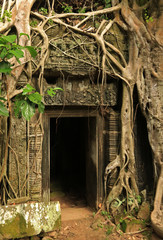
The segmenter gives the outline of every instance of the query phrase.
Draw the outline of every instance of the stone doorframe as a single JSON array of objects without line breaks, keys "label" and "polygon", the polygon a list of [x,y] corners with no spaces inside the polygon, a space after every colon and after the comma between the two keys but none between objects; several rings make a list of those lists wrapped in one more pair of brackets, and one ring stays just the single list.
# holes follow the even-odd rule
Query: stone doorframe
[{"label": "stone doorframe", "polygon": [[97,183],[95,183],[97,186],[97,192],[96,196],[95,203],[96,208],[98,208],[99,203],[102,203],[103,199],[104,192],[103,191],[103,172],[104,168],[103,153],[103,121],[104,121],[97,108],[74,108],[74,107],[61,109],[57,108],[55,110],[54,106],[52,109],[48,110],[45,111],[43,118],[44,130],[44,134],[42,158],[42,199],[45,203],[50,201],[50,118],[56,118],[63,117],[61,118],[72,117],[85,117],[89,118],[90,117],[94,117],[96,120],[96,165],[96,171]]}]

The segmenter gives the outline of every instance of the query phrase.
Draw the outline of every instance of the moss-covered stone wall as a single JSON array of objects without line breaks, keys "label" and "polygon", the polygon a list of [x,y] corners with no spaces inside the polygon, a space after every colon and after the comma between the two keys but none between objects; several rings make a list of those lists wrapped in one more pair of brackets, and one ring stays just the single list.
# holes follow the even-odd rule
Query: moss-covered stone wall
[{"label": "moss-covered stone wall", "polygon": [[0,212],[0,238],[5,239],[21,238],[23,237],[36,235],[42,232],[49,232],[54,230],[60,227],[61,214],[59,202],[51,202],[47,204],[40,202],[42,203],[21,204],[17,205],[5,206],[1,207]]}]

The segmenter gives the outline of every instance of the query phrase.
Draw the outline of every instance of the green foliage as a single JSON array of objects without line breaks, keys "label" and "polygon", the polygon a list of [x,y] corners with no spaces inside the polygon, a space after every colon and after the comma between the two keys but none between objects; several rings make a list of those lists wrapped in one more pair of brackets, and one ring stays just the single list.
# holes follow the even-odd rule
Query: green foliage
[{"label": "green foliage", "polygon": [[53,25],[53,23],[54,23],[52,19],[49,19],[48,22],[49,25]]},{"label": "green foliage", "polygon": [[31,28],[32,27],[36,27],[38,23],[36,20],[32,20],[30,23]]},{"label": "green foliage", "polygon": [[108,227],[106,234],[109,235],[111,234],[113,230],[113,226],[109,226],[111,227]]},{"label": "green foliage", "polygon": [[101,19],[109,20],[109,19],[107,15],[108,14],[102,14],[101,17]]},{"label": "green foliage", "polygon": [[[132,206],[135,200],[136,199],[139,205],[141,204],[142,200],[141,196],[139,195],[134,195],[134,197],[129,194],[128,199],[128,205],[131,206]],[[134,198],[135,198],[135,199],[134,200]]]},{"label": "green foliage", "polygon": [[147,239],[151,239],[153,229],[152,231],[152,229],[148,229],[148,230],[142,232],[141,234],[147,238]]},{"label": "green foliage", "polygon": [[116,229],[118,232],[121,228],[121,226],[119,222],[116,227]]},{"label": "green foliage", "polygon": [[[17,36],[15,35],[7,35],[9,36],[0,35],[0,73],[6,74],[10,74],[12,69],[12,65],[7,61],[13,57],[15,57],[18,62],[21,63],[20,60],[24,55],[23,49],[27,49],[32,57],[36,57],[37,53],[34,47],[30,46],[24,46],[24,47],[17,44],[16,43]],[[14,112],[16,117],[21,117],[23,116],[27,121],[31,119],[31,118],[35,113],[35,108],[38,107],[38,111],[43,114],[45,106],[42,101],[42,96],[29,84],[27,84],[23,89],[22,93],[16,96],[14,100]],[[4,98],[0,97],[0,115],[9,117],[9,113],[5,105],[5,101],[6,101]],[[56,87],[58,88],[52,88],[48,89],[47,93],[52,97],[56,95],[56,91],[59,90],[63,91],[63,89]],[[27,36],[29,40],[29,35],[21,32],[20,36]],[[41,10],[44,11],[43,7]]]},{"label": "green foliage", "polygon": [[58,90],[63,91],[63,89],[58,87],[54,88],[50,88],[47,90],[47,94],[52,97],[56,95],[56,91]]},{"label": "green foliage", "polygon": [[42,102],[38,105],[38,109],[40,113],[44,113],[44,111],[45,107],[43,103]]},{"label": "green foliage", "polygon": [[4,36],[6,35],[1,35],[0,39],[0,43],[4,44],[9,43],[14,43],[17,38],[17,36],[16,35],[12,35]]},{"label": "green foliage", "polygon": [[12,69],[11,68],[11,64],[10,63],[5,61],[1,61],[0,64],[0,73],[10,74],[10,73]]},{"label": "green foliage", "polygon": [[27,121],[30,120],[33,115],[34,115],[36,106],[38,106],[38,109],[40,113],[43,113],[44,111],[44,105],[42,101],[42,96],[37,92],[35,88],[34,88],[29,84],[27,84],[25,88],[24,88],[22,93],[16,96],[15,99],[14,112],[16,117],[21,117],[23,116]]},{"label": "green foliage", "polygon": [[109,219],[111,219],[111,214],[110,216],[109,212],[105,211],[101,211],[101,215],[104,216],[105,216]]},{"label": "green foliage", "polygon": [[149,15],[148,11],[145,7],[144,12],[144,18],[147,23],[149,22],[153,22],[153,18],[150,16]]},{"label": "green foliage", "polygon": [[105,0],[105,8],[110,8],[112,5],[111,0]]},{"label": "green foliage", "polygon": [[73,7],[68,4],[64,2],[62,4],[62,8],[65,13],[71,13],[73,11]]},{"label": "green foliage", "polygon": [[78,13],[85,13],[86,12],[86,8],[82,7],[84,8],[79,8],[78,11]]},{"label": "green foliage", "polygon": [[121,218],[119,221],[120,222],[120,226],[122,231],[125,232],[127,227],[127,224],[125,220]]},{"label": "green foliage", "polygon": [[117,197],[113,203],[113,207],[118,208],[126,201],[126,198],[124,198],[121,200],[118,198]]},{"label": "green foliage", "polygon": [[25,33],[20,33],[20,37],[23,36],[27,36],[28,38],[29,39],[30,39],[29,35]]},{"label": "green foliage", "polygon": [[30,46],[25,46],[25,48],[29,51],[30,55],[34,58],[37,56],[37,52],[34,47]]},{"label": "green foliage", "polygon": [[[6,18],[9,23],[11,20],[12,15],[11,11],[4,10],[3,16],[1,17],[0,18],[0,22],[4,22],[5,20]],[[0,16],[2,12],[2,7],[0,7]]]},{"label": "green foliage", "polygon": [[[15,35],[7,35],[9,36],[0,35],[0,73],[9,74],[11,73],[12,67],[12,65],[7,61],[13,57],[15,57],[18,62],[20,63],[20,58],[24,57],[24,53],[23,50],[26,49],[29,51],[32,57],[36,57],[37,53],[34,47],[28,46],[24,46],[24,47],[17,44],[16,43],[17,36]],[[26,35],[29,38],[28,34],[21,33],[20,36]]]},{"label": "green foliage", "polygon": [[[7,35],[9,36],[0,35],[0,73],[5,74],[10,74],[12,69],[12,66],[8,60],[12,58],[13,57],[15,57],[18,62],[21,64],[20,59],[25,56],[23,50],[26,49],[29,51],[32,57],[36,57],[37,53],[34,47],[28,46],[24,46],[24,47],[17,44],[16,45],[17,36],[15,35]],[[15,108],[16,114],[17,115],[19,114],[21,109],[21,114],[27,119],[28,119],[34,114],[34,110],[35,104],[41,105],[39,107],[39,111],[43,111],[42,103],[40,101],[40,97],[37,93],[33,94],[29,94],[29,95],[26,100],[27,100],[25,103],[25,98],[22,97],[25,92],[26,91],[24,88],[22,96],[19,96],[17,99]],[[0,115],[3,116],[9,116],[8,110],[7,109],[4,103],[6,101],[4,98],[0,97]],[[29,35],[24,33],[20,33],[20,37],[23,36],[27,36],[29,40]],[[25,88],[29,90],[29,85]],[[20,102],[19,103],[18,98],[20,98]]]},{"label": "green foliage", "polygon": [[137,199],[139,206],[142,202],[142,197],[140,195],[136,195],[136,199]]},{"label": "green foliage", "polygon": [[7,100],[2,97],[0,97],[0,114],[2,116],[4,116],[8,117],[9,115],[8,110],[6,108],[5,104],[3,103]]},{"label": "green foliage", "polygon": [[39,12],[44,15],[48,15],[48,10],[42,7],[39,9]]},{"label": "green foliage", "polygon": [[[42,101],[42,96],[37,92],[35,88],[34,88],[29,84],[28,83],[24,89],[23,87],[23,92],[15,97],[14,108],[14,112],[16,117],[20,117],[19,118],[23,116],[28,122],[35,113],[35,108],[38,107],[38,111],[41,113],[43,113],[45,108],[44,104]],[[57,87],[55,88],[51,88],[47,90],[48,95],[52,97],[55,95],[56,95],[56,91],[59,90],[63,91],[64,90],[58,87]]]},{"label": "green foliage", "polygon": [[99,223],[97,225],[98,228],[103,228],[103,224]]}]

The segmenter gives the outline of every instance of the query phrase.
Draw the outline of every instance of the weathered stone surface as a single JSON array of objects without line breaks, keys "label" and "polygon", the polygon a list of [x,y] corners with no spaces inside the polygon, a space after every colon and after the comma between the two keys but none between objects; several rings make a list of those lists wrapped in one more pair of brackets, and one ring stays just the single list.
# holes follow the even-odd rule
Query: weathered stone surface
[{"label": "weathered stone surface", "polygon": [[53,238],[57,238],[58,233],[56,232],[58,231],[52,231],[54,232],[50,232],[49,231],[48,236]]},{"label": "weathered stone surface", "polygon": [[125,221],[126,223],[126,230],[125,231],[126,233],[139,231],[145,228],[145,223],[142,221],[137,219],[133,219],[130,221]]},{"label": "weathered stone surface", "polygon": [[59,202],[51,202],[47,204],[43,203],[20,204],[19,205],[5,206],[1,207],[0,212],[0,238],[4,239],[4,238],[8,239],[15,238],[22,238],[22,237],[38,235],[41,232],[49,232],[55,230],[55,229],[60,227],[60,221],[61,217],[60,206]]},{"label": "weathered stone surface", "polygon": [[[58,78],[56,82],[56,84],[49,84],[44,81],[44,99],[45,105],[50,106],[58,105],[59,106],[66,105],[87,106],[98,106],[101,104],[105,104],[109,106],[114,106],[117,104],[118,98],[118,88],[116,82],[107,84],[107,88],[104,90],[100,89],[102,88],[97,84],[91,85],[88,80],[87,78],[79,79],[79,76],[78,78],[72,79],[72,81],[63,82],[62,80]],[[60,87],[65,91],[58,91],[56,95],[52,97],[47,94],[47,90],[50,88],[54,88],[58,86]]]},{"label": "weathered stone surface", "polygon": [[[42,143],[42,130],[39,124],[39,126],[38,126],[35,124],[38,120],[38,118],[37,111],[34,116],[33,116],[28,124],[28,134],[29,154],[29,169],[33,169],[29,171],[29,195],[33,201],[40,201],[41,198],[42,200],[42,175],[41,171],[42,165],[42,153],[41,149]],[[35,158],[37,155],[37,160],[35,160]]]},{"label": "weathered stone surface", "polygon": [[137,217],[144,220],[149,220],[150,216],[150,205],[146,202],[144,202],[141,206],[139,212],[138,211],[138,216]]},{"label": "weathered stone surface", "polygon": [[[50,69],[55,72],[58,71],[64,71],[71,74],[75,74],[80,71],[81,76],[88,75],[96,70],[95,69],[98,65],[98,57],[97,52],[98,50],[96,45],[92,43],[91,45],[90,43],[91,39],[89,38],[85,38],[85,43],[86,51],[84,51],[79,47],[81,46],[76,47],[76,42],[68,36],[69,37],[61,38],[57,40],[52,40],[50,46],[51,44],[50,52],[49,56],[45,64],[45,69]],[[90,54],[91,56],[91,61],[90,58]],[[66,56],[65,52],[67,52]]]},{"label": "weathered stone surface", "polygon": [[[27,184],[24,184],[26,178],[29,171],[28,166],[26,150],[27,149],[26,136],[26,120],[23,118],[20,119],[14,116],[14,114],[12,111],[11,124],[11,131],[10,144],[13,150],[14,151],[9,151],[9,179],[12,186],[12,187],[16,193],[18,192],[20,193],[16,196],[19,197],[26,197],[26,194],[28,187],[27,188],[28,181]],[[16,197],[13,193],[13,190],[10,189],[9,191],[12,198]]]}]

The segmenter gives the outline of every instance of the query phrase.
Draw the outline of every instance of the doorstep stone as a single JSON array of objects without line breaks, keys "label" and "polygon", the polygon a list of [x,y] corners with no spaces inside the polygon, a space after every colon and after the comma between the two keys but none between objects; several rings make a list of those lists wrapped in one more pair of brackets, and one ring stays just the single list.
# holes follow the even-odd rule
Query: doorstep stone
[{"label": "doorstep stone", "polygon": [[54,230],[60,228],[61,222],[61,213],[60,206],[59,202],[53,202],[45,203],[41,202],[39,203],[27,203],[15,205],[1,206],[0,211],[0,239],[22,238],[22,237],[38,235],[42,232],[49,232]]}]

